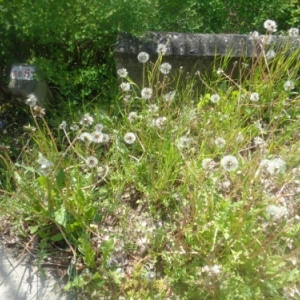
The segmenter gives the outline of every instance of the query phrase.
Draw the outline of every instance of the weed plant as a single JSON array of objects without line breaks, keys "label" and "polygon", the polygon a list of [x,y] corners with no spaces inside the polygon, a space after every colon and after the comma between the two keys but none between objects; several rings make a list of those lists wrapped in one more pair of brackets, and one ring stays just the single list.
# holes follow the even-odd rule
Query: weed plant
[{"label": "weed plant", "polygon": [[[16,162],[10,159],[9,147],[1,146],[1,164],[6,165],[7,187],[0,190],[1,200],[0,205],[2,224],[10,222],[15,238],[23,243],[25,251],[32,252],[42,263],[49,261],[60,266],[63,275],[69,277],[64,291],[79,291],[78,299],[292,299],[300,299],[299,277],[300,225],[299,129],[300,125],[299,70],[299,49],[291,49],[291,43],[280,49],[270,51],[266,42],[276,29],[276,23],[269,20],[265,23],[267,36],[253,35],[261,47],[260,55],[247,64],[240,62],[241,78],[234,79],[221,68],[215,70],[210,81],[197,71],[186,86],[180,85],[181,78],[172,77],[172,67],[167,61],[167,45],[158,45],[158,60],[153,64],[149,63],[149,53],[139,52],[138,61],[144,65],[143,86],[139,87],[133,82],[125,68],[118,70],[119,90],[115,105],[118,109],[105,109],[100,103],[88,112],[79,112],[60,122],[58,133],[49,128],[44,110],[36,105],[36,99],[31,96],[27,101],[34,122],[27,128],[28,141]],[[201,92],[196,92],[199,85],[203,87]]]}]

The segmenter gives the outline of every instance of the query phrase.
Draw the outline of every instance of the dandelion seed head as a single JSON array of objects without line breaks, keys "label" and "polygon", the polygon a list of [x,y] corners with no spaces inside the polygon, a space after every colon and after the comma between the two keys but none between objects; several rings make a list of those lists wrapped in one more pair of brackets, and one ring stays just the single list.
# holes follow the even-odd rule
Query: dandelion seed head
[{"label": "dandelion seed head", "polygon": [[160,67],[160,72],[165,75],[169,74],[171,70],[172,67],[171,64],[167,63],[162,63]]},{"label": "dandelion seed head", "polygon": [[66,130],[67,124],[67,122],[65,121],[61,121],[63,122],[59,125],[59,129],[64,130]]},{"label": "dandelion seed head", "polygon": [[126,68],[122,68],[118,70],[117,73],[119,76],[120,77],[122,78],[127,77],[128,73],[127,69]]},{"label": "dandelion seed head", "polygon": [[251,93],[250,98],[251,101],[255,102],[259,101],[260,98],[258,93],[254,92],[255,93]]},{"label": "dandelion seed head", "polygon": [[178,139],[176,144],[179,149],[186,149],[190,148],[192,144],[194,141],[194,139],[185,135],[186,136],[183,136]]},{"label": "dandelion seed head", "polygon": [[93,124],[94,120],[95,119],[91,116],[89,115],[91,114],[88,113],[84,114],[84,115],[81,120],[80,123],[81,124],[85,126],[89,126]]},{"label": "dandelion seed head", "polygon": [[50,174],[48,173],[51,173],[52,167],[53,166],[52,162],[47,159],[46,158],[41,156],[41,157],[38,158],[37,162],[40,164],[39,171],[41,174],[46,176]]},{"label": "dandelion seed head", "polygon": [[125,92],[129,91],[130,89],[130,83],[126,82],[122,82],[120,85],[120,89]]},{"label": "dandelion seed head", "polygon": [[124,136],[124,140],[126,144],[133,144],[136,140],[136,135],[134,133],[130,132],[126,133]]},{"label": "dandelion seed head", "polygon": [[294,89],[295,86],[293,81],[291,80],[289,80],[284,83],[284,88],[286,91],[290,91]]},{"label": "dandelion seed head", "polygon": [[158,44],[157,49],[157,53],[162,55],[166,55],[165,54],[167,50],[167,46],[164,44]]},{"label": "dandelion seed head", "polygon": [[85,163],[86,161],[86,165],[90,168],[96,168],[98,164],[98,159],[94,156],[89,156],[88,158],[87,156]]},{"label": "dandelion seed head", "polygon": [[130,112],[128,115],[128,119],[130,123],[132,123],[138,119],[139,119],[139,116],[137,112]]},{"label": "dandelion seed head", "polygon": [[101,143],[103,144],[107,144],[110,140],[110,136],[108,134],[102,133],[102,139]]},{"label": "dandelion seed head", "polygon": [[217,139],[216,137],[215,144],[218,148],[223,148],[226,144],[226,143],[225,139],[224,139],[220,137],[218,137]]},{"label": "dandelion seed head", "polygon": [[164,126],[167,120],[167,118],[165,117],[159,117],[159,118],[152,120],[152,126],[157,127],[160,129],[162,129]]},{"label": "dandelion seed head", "polygon": [[238,168],[238,161],[236,157],[231,155],[225,155],[221,160],[221,165],[224,170],[229,172],[234,171]]},{"label": "dandelion seed head", "polygon": [[148,88],[146,87],[142,89],[141,93],[141,97],[146,100],[148,100],[152,97],[153,91],[151,88]]},{"label": "dandelion seed head", "polygon": [[80,140],[86,142],[92,142],[93,140],[93,138],[91,134],[87,132],[82,132],[79,137]]},{"label": "dandelion seed head", "polygon": [[250,40],[254,40],[258,38],[259,36],[259,32],[258,31],[254,31],[249,33],[249,38]]},{"label": "dandelion seed head", "polygon": [[244,141],[244,135],[240,132],[238,132],[235,139],[237,143],[239,143],[243,141]]},{"label": "dandelion seed head", "polygon": [[276,56],[276,52],[274,50],[270,50],[268,51],[267,51],[265,55],[266,59],[271,59],[275,57]]},{"label": "dandelion seed head", "polygon": [[95,131],[100,131],[101,133],[104,127],[102,124],[99,123],[94,126]]},{"label": "dandelion seed head", "polygon": [[202,160],[202,167],[204,170],[213,171],[211,170],[215,169],[216,165],[216,162],[212,159],[210,158],[206,158]]},{"label": "dandelion seed head", "polygon": [[269,20],[269,19],[264,22],[264,27],[267,31],[273,33],[271,32],[276,32],[277,30],[277,25],[275,21],[271,20]]},{"label": "dandelion seed head", "polygon": [[97,143],[102,143],[103,139],[103,136],[102,131],[96,131],[91,134],[92,138],[92,142]]},{"label": "dandelion seed head", "polygon": [[267,215],[269,219],[271,219],[275,221],[279,221],[287,217],[288,215],[288,211],[286,207],[284,206],[268,205],[265,210]]},{"label": "dandelion seed head", "polygon": [[280,158],[277,158],[273,159],[263,159],[260,164],[260,168],[263,172],[264,173],[271,176],[279,174],[285,172],[286,168],[286,162]]},{"label": "dandelion seed head", "polygon": [[289,36],[293,37],[297,37],[299,33],[299,29],[297,28],[290,28],[289,31]]},{"label": "dandelion seed head", "polygon": [[34,94],[30,94],[26,96],[29,97],[25,100],[25,104],[26,104],[31,107],[32,107],[36,106],[38,101],[36,96]]},{"label": "dandelion seed head", "polygon": [[159,108],[156,104],[152,104],[148,105],[148,112],[153,113],[154,113],[158,112]]},{"label": "dandelion seed head", "polygon": [[138,61],[142,63],[146,63],[149,59],[149,54],[145,52],[140,52],[137,57]]},{"label": "dandelion seed head", "polygon": [[70,130],[75,131],[79,130],[79,126],[77,124],[73,124],[70,126]]},{"label": "dandelion seed head", "polygon": [[216,75],[220,75],[224,74],[224,70],[223,70],[220,68],[218,68],[216,72],[218,74]]},{"label": "dandelion seed head", "polygon": [[169,102],[173,101],[174,98],[176,94],[176,91],[172,91],[164,95],[164,98],[165,102]]},{"label": "dandelion seed head", "polygon": [[210,101],[213,103],[218,103],[220,100],[220,96],[217,94],[213,94],[212,96],[211,94]]},{"label": "dandelion seed head", "polygon": [[130,94],[126,94],[125,96],[124,94],[123,101],[127,103],[128,103],[132,102],[132,98]]}]

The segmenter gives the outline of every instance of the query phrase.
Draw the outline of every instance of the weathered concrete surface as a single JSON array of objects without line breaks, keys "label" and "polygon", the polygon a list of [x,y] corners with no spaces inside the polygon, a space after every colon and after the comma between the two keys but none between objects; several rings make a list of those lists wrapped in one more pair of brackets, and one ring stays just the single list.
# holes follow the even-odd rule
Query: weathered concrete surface
[{"label": "weathered concrete surface", "polygon": [[193,74],[197,71],[210,75],[213,69],[220,68],[221,60],[226,57],[228,64],[224,71],[230,73],[236,61],[241,62],[245,59],[249,61],[253,58],[256,58],[261,52],[263,47],[266,50],[271,48],[276,50],[280,47],[284,47],[289,44],[291,48],[298,48],[300,44],[300,39],[281,36],[272,36],[270,40],[265,36],[260,36],[254,39],[251,35],[228,34],[194,34],[154,32],[149,32],[139,39],[129,34],[120,34],[116,43],[114,56],[116,69],[125,68],[129,71],[129,77],[136,83],[141,84],[143,65],[137,61],[137,55],[142,51],[147,52],[150,56],[150,61],[155,62],[157,58],[157,44],[163,44],[167,45],[167,51],[163,58],[163,62],[169,62],[172,66],[172,75],[176,75],[180,68],[185,73]]},{"label": "weathered concrete surface", "polygon": [[47,274],[43,276],[38,272],[38,268],[34,265],[33,259],[30,255],[26,255],[18,259],[4,247],[0,240],[0,299],[3,300],[63,300],[67,299],[66,296],[62,295],[59,286],[58,281],[54,279],[51,275]]}]

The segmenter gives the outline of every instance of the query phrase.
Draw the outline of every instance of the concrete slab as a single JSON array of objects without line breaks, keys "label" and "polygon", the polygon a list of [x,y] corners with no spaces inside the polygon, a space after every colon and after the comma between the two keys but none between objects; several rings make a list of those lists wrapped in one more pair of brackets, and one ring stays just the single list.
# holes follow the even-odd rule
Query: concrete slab
[{"label": "concrete slab", "polygon": [[3,300],[66,300],[67,298],[62,292],[57,280],[55,279],[45,270],[45,275],[40,272],[34,264],[34,258],[29,254],[24,254],[21,258],[17,259],[15,255],[0,242],[0,299]]}]

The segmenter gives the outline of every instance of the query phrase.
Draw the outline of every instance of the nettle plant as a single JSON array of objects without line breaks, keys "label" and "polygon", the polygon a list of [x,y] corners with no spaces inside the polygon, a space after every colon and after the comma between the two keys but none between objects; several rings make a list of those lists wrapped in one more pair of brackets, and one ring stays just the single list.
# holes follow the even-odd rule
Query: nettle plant
[{"label": "nettle plant", "polygon": [[[300,295],[298,257],[300,248],[299,197],[300,190],[299,165],[299,94],[297,88],[299,80],[299,50],[291,48],[293,38],[280,49],[269,49],[269,42],[278,25],[273,21],[267,20],[264,25],[268,34],[261,36],[255,32],[251,36],[261,46],[259,56],[249,62],[237,62],[241,71],[238,80],[225,72],[223,67],[215,68],[212,78],[208,79],[198,72],[188,80],[188,84],[182,85],[183,75],[172,77],[172,67],[167,60],[168,45],[157,45],[158,59],[152,64],[148,53],[140,52],[136,58],[143,66],[143,82],[141,87],[132,82],[127,70],[123,68],[117,71],[120,78],[117,116],[96,107],[93,111],[84,113],[76,120],[62,120],[57,135],[50,129],[44,116],[45,111],[37,106],[32,95],[27,100],[35,126],[28,126],[28,141],[17,162],[10,161],[8,148],[0,157],[9,171],[13,183],[11,190],[2,190],[1,208],[3,215],[20,225],[17,232],[27,239],[26,250],[38,246],[41,260],[54,255],[56,251],[65,252],[69,282],[65,288],[79,290],[81,294],[78,299],[106,297],[122,299],[296,299]],[[297,29],[290,29],[290,36],[298,34]],[[197,93],[199,84],[203,88]]]}]

